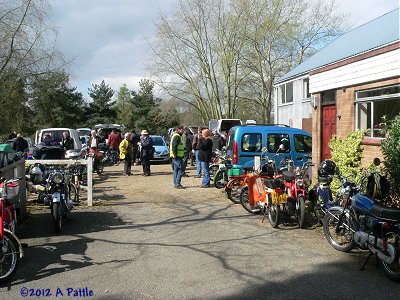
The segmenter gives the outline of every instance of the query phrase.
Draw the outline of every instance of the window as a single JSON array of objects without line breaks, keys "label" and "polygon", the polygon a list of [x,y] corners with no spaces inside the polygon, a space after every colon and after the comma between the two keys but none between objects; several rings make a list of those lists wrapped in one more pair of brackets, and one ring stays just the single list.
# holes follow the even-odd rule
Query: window
[{"label": "window", "polygon": [[242,139],[242,144],[241,142],[243,152],[261,152],[262,144],[262,135],[259,133],[246,133],[248,134],[243,134]]},{"label": "window", "polygon": [[394,85],[396,86],[385,87],[377,89],[362,91],[356,93],[356,128],[365,131],[365,136],[372,138],[382,138],[384,137],[381,131],[382,125],[387,121],[392,119],[400,113],[400,85]]},{"label": "window", "polygon": [[267,144],[268,152],[273,153],[277,153],[281,144],[284,146],[284,150],[278,151],[281,153],[289,153],[290,151],[290,142],[289,135],[287,134],[268,134],[267,139]]},{"label": "window", "polygon": [[153,137],[151,137],[153,141],[153,146],[165,146],[165,143],[162,137],[151,136]]},{"label": "window", "polygon": [[335,104],[336,102],[336,90],[329,90],[321,93],[321,101],[322,105],[327,104]]},{"label": "window", "polygon": [[305,78],[307,79],[303,79],[303,99],[306,99],[311,97],[311,94],[309,92],[309,78]]},{"label": "window", "polygon": [[289,103],[293,102],[293,82],[289,82],[278,87],[278,99],[281,104]]},{"label": "window", "polygon": [[299,134],[295,134],[294,137],[294,141],[295,151],[299,153],[311,153],[312,149],[312,138],[308,136]]}]

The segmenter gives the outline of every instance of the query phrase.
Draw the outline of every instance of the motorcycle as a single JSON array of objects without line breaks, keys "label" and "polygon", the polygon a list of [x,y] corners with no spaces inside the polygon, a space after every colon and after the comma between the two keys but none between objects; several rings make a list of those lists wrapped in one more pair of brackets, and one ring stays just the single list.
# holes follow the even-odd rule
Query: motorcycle
[{"label": "motorcycle", "polygon": [[63,221],[67,216],[74,208],[74,204],[71,198],[71,187],[70,183],[71,177],[66,169],[60,170],[53,169],[55,170],[50,171],[47,180],[47,184],[46,188],[47,194],[47,199],[53,220],[54,229],[56,233],[60,233]]},{"label": "motorcycle", "polygon": [[[386,276],[390,279],[396,281],[400,281],[400,208],[391,208],[376,204],[375,199],[360,192],[363,185],[363,181],[367,178],[365,175],[360,186],[348,185],[346,188],[347,196],[341,200],[342,206],[336,206],[329,209],[326,214],[323,220],[323,228],[325,236],[328,242],[334,249],[344,252],[349,252],[357,245],[364,249],[368,249],[370,252],[361,269],[362,271],[372,255],[376,256],[377,262],[381,265]],[[372,173],[368,176],[375,176],[377,173]]]},{"label": "motorcycle", "polygon": [[231,160],[228,155],[225,155],[220,158],[219,167],[217,171],[214,176],[214,186],[219,189],[224,188],[228,182],[229,177],[228,176],[228,170],[232,168]]},{"label": "motorcycle", "polygon": [[246,166],[242,169],[244,169],[244,174],[240,174],[240,169],[236,168],[229,168],[228,171],[229,180],[225,187],[225,191],[227,198],[233,202],[233,203],[238,204],[240,203],[240,198],[242,190],[243,187],[247,185],[248,176],[247,175],[248,173],[253,172],[253,167],[249,166]]},{"label": "motorcycle", "polygon": [[7,200],[17,196],[19,190],[18,179],[13,179],[9,180],[1,179],[0,182],[0,243],[1,247],[0,256],[0,284],[10,280],[17,270],[20,260],[23,256],[22,246],[19,240],[15,234],[15,231],[17,222],[15,206]]}]

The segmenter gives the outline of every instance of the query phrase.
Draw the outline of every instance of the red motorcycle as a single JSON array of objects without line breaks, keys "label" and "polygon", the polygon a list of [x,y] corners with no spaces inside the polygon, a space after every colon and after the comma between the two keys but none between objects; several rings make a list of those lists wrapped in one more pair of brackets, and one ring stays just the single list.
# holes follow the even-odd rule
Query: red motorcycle
[{"label": "red motorcycle", "polygon": [[19,188],[18,179],[13,179],[9,180],[1,179],[0,184],[0,244],[1,248],[0,255],[0,284],[9,281],[16,271],[23,254],[22,246],[19,240],[15,234],[15,232],[17,221],[15,207],[8,199],[15,198],[18,194]]},{"label": "red motorcycle", "polygon": [[[305,227],[305,203],[307,199],[309,183],[306,173],[309,167],[313,165],[312,162],[305,162],[302,167],[303,168],[298,167],[293,171],[283,171],[282,173],[281,180],[283,180],[283,184],[276,183],[269,191],[271,202],[269,217],[269,220],[272,227],[276,228],[280,222],[280,215],[283,213],[289,216],[296,215],[300,229]],[[287,162],[290,166],[291,161]]]}]

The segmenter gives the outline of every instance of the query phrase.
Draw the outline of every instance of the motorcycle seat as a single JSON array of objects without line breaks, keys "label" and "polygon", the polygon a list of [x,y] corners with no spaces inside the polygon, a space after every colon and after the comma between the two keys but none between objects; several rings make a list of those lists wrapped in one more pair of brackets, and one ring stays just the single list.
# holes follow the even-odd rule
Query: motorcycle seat
[{"label": "motorcycle seat", "polygon": [[371,209],[370,213],[374,216],[382,219],[396,221],[400,221],[400,208],[391,208],[375,204]]},{"label": "motorcycle seat", "polygon": [[295,179],[295,177],[293,173],[288,171],[283,171],[282,174],[283,179],[287,181],[291,181]]}]

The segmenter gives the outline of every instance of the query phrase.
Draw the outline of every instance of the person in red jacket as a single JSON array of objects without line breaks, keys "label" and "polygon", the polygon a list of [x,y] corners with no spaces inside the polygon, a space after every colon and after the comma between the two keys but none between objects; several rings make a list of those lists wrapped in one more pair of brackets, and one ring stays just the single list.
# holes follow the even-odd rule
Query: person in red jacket
[{"label": "person in red jacket", "polygon": [[110,150],[114,150],[114,151],[118,152],[119,148],[119,143],[120,145],[121,140],[120,136],[114,131],[113,129],[108,138],[107,144],[108,143]]}]

